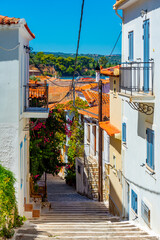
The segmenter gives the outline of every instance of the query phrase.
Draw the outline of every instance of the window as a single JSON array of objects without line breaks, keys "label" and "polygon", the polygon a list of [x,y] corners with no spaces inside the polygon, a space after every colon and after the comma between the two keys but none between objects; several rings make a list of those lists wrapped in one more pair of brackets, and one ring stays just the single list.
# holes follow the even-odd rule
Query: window
[{"label": "window", "polygon": [[137,203],[138,203],[137,195],[132,189],[131,191],[131,207],[136,214],[138,213]]},{"label": "window", "polygon": [[104,130],[102,130],[102,153],[104,150]]},{"label": "window", "polygon": [[116,93],[116,80],[114,80],[113,88],[113,92]]},{"label": "window", "polygon": [[149,167],[153,170],[154,170],[154,131],[151,129],[147,128],[147,132],[146,130],[147,136],[147,157],[146,162]]},{"label": "window", "polygon": [[146,204],[145,205],[144,201],[141,201],[141,215],[143,219],[146,223],[149,227],[150,225],[150,210]]},{"label": "window", "polygon": [[90,125],[88,123],[87,128],[87,142],[90,143]]},{"label": "window", "polygon": [[122,123],[122,140],[125,144],[126,142],[126,123]]},{"label": "window", "polygon": [[128,59],[129,61],[133,61],[133,31],[131,31],[131,33],[130,31],[128,35],[129,41],[129,54]]},{"label": "window", "polygon": [[94,156],[96,156],[96,126],[97,125],[93,126],[93,130],[94,142]]}]

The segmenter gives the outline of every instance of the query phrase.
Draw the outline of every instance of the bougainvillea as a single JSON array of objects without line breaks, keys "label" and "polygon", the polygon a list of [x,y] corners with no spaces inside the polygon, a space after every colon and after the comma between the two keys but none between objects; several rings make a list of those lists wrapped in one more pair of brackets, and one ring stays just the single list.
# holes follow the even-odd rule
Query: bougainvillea
[{"label": "bougainvillea", "polygon": [[30,137],[31,135],[30,144],[30,171],[32,175],[37,177],[34,179],[38,179],[44,172],[48,173],[52,173],[53,175],[58,173],[63,165],[64,165],[62,161],[60,156],[61,154],[61,149],[65,143],[66,129],[65,130],[66,124],[65,115],[64,111],[57,108],[49,112],[49,117],[44,121],[39,120],[33,129],[30,130]]}]

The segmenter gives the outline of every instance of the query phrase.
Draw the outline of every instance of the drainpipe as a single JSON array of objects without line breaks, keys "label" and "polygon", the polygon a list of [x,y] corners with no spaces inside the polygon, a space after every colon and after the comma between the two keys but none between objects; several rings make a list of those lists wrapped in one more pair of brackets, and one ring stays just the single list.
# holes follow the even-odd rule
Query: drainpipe
[{"label": "drainpipe", "polygon": [[118,17],[122,20],[122,23],[124,21],[123,17],[117,12],[117,9],[115,9],[115,12]]}]

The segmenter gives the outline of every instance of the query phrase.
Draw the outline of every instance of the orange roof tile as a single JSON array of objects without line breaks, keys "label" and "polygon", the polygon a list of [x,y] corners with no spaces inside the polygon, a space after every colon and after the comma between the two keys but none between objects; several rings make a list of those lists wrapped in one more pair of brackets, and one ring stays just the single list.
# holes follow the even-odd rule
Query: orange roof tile
[{"label": "orange roof tile", "polygon": [[[19,23],[21,19],[20,18],[10,17],[0,15],[0,25],[5,25],[18,24]],[[31,36],[33,38],[35,38],[35,35],[32,33],[27,24],[24,24],[24,26],[28,32]]]},{"label": "orange roof tile", "polygon": [[[98,100],[99,96],[97,91],[94,91],[90,90],[88,91],[82,91],[82,92],[88,103],[92,104],[93,105],[98,105]],[[103,93],[102,96],[102,103],[105,104],[109,104],[110,102],[110,95],[106,93]]]},{"label": "orange roof tile", "polygon": [[[85,115],[93,118],[98,119],[98,106],[94,106],[94,107],[87,108],[86,110],[79,110],[79,114]],[[103,105],[102,108],[102,119],[106,118],[105,117],[109,118],[110,115],[109,106]]]},{"label": "orange roof tile", "polygon": [[119,71],[120,65],[118,65],[113,67],[107,68],[103,68],[105,69],[101,68],[100,72],[102,72],[100,73],[106,76],[119,76]]},{"label": "orange roof tile", "polygon": [[79,114],[88,116],[93,118],[98,119],[98,106],[94,107],[92,107],[85,110],[79,110]]},{"label": "orange roof tile", "polygon": [[[78,87],[76,87],[76,91],[81,91],[88,90],[94,88],[98,86],[98,82],[93,82],[95,83],[91,83]],[[108,84],[110,82],[109,79],[102,79],[102,83],[104,84]]]},{"label": "orange roof tile", "polygon": [[118,133],[120,133],[120,130],[119,130],[108,121],[106,122],[100,122],[99,124],[102,129],[106,131],[109,136],[113,136]]},{"label": "orange roof tile", "polygon": [[80,87],[77,87],[76,90],[78,91],[82,91],[90,89],[94,87],[98,86],[98,83],[94,82],[96,83],[92,83],[84,85]]}]

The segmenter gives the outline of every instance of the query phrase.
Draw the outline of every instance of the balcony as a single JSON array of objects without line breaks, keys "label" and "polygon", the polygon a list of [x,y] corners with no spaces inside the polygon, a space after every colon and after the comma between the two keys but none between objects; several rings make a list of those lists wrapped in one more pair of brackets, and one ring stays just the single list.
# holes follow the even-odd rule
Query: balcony
[{"label": "balcony", "polygon": [[153,85],[154,87],[154,62],[152,61],[150,62],[130,62],[122,63],[120,69],[120,91],[119,96],[123,98],[124,100],[128,100],[131,102],[140,102],[153,103],[155,99]]},{"label": "balcony", "polygon": [[24,90],[25,95],[25,99],[24,110],[23,116],[26,118],[47,118],[49,113],[48,104],[48,84],[38,84],[40,83],[33,84],[29,83],[29,84],[24,86],[25,92]]}]

